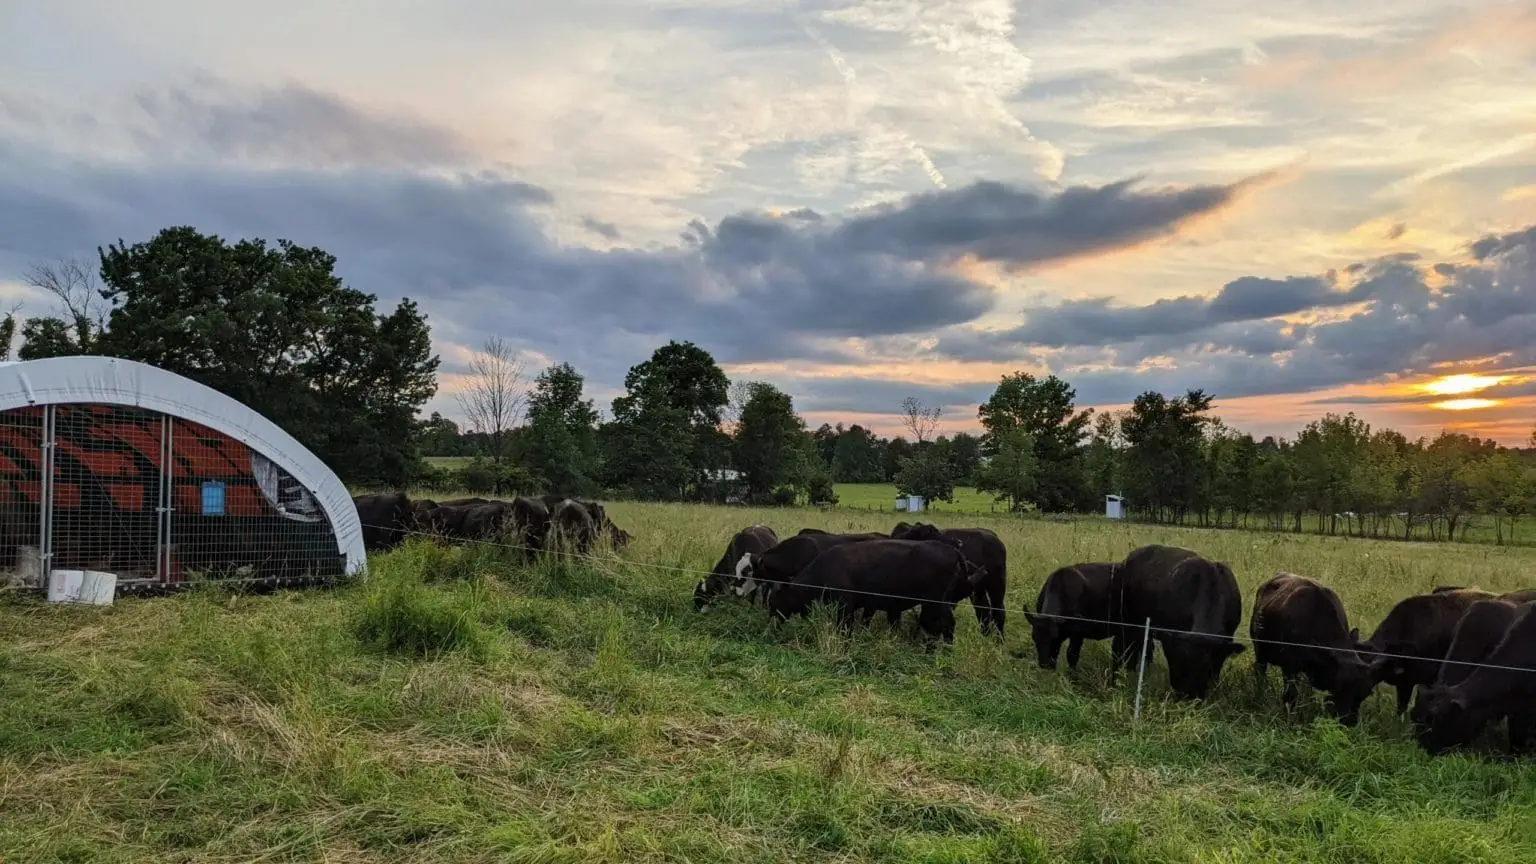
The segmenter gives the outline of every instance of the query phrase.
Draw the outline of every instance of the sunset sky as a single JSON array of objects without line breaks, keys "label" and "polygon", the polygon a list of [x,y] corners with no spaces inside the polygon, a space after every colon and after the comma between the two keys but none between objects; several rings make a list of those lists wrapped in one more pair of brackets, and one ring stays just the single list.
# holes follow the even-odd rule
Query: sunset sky
[{"label": "sunset sky", "polygon": [[945,406],[946,429],[973,428],[976,404],[1010,371],[1056,372],[1076,385],[1081,405],[1122,406],[1143,390],[1207,389],[1227,422],[1260,434],[1288,434],[1327,411],[1349,411],[1415,435],[1452,427],[1521,443],[1536,423],[1536,3],[1145,0],[807,0],[803,2],[579,0],[345,0],[230,4],[165,0],[8,0],[0,5],[0,294],[33,316],[52,307],[17,281],[27,266],[184,223],[229,237],[283,238],[333,251],[348,282],[388,300],[410,295],[428,311],[446,374],[434,407],[455,415],[451,393],[471,349],[493,334],[515,343],[533,365],[570,360],[605,410],[629,367],[670,337],[708,348],[731,376],[771,380],[789,390],[807,421],[862,421],[894,433],[898,402],[909,393]]}]

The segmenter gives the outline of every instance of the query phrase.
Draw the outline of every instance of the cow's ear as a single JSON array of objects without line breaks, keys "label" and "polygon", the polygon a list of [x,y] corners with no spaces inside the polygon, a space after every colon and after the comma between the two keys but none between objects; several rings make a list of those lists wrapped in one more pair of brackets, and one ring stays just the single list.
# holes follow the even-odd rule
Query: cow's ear
[{"label": "cow's ear", "polygon": [[1023,613],[1027,621],[1033,626],[1037,621],[1035,613],[1026,610]]},{"label": "cow's ear", "polygon": [[1360,644],[1359,631],[1358,627],[1351,629],[1348,634],[1351,641],[1355,645],[1357,651]]}]

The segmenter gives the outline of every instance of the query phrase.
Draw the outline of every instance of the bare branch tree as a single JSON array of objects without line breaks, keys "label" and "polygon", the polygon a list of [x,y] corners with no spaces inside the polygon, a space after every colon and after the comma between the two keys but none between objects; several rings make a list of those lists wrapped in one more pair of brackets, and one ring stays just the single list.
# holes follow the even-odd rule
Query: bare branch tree
[{"label": "bare branch tree", "polygon": [[734,436],[739,426],[742,412],[751,395],[753,382],[748,380],[732,380],[729,386],[726,405],[721,412],[723,429],[726,433]]},{"label": "bare branch tree", "polygon": [[929,407],[922,400],[910,395],[902,401],[903,423],[912,434],[918,443],[924,443],[937,427],[942,408],[938,406]]},{"label": "bare branch tree", "polygon": [[62,258],[49,263],[34,265],[23,276],[24,284],[50,294],[61,304],[68,323],[79,333],[100,332],[104,331],[110,306],[102,296],[95,271],[83,260]]},{"label": "bare branch tree", "polygon": [[500,462],[504,454],[506,434],[517,425],[521,418],[529,395],[529,380],[525,363],[501,337],[490,337],[470,364],[470,383],[457,397],[472,430],[491,436],[493,461]]}]

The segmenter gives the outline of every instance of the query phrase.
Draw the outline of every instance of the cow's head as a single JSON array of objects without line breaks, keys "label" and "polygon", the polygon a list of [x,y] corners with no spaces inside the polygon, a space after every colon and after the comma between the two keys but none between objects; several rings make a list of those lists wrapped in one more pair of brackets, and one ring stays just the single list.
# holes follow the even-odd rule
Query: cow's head
[{"label": "cow's head", "polygon": [[746,596],[757,590],[758,584],[754,576],[759,556],[755,553],[745,553],[737,562],[735,568],[732,589],[737,596]]},{"label": "cow's head", "polygon": [[1470,744],[1476,737],[1487,719],[1482,712],[1475,710],[1456,688],[1433,687],[1421,688],[1411,715],[1417,742],[1427,753],[1438,754],[1453,748]]}]

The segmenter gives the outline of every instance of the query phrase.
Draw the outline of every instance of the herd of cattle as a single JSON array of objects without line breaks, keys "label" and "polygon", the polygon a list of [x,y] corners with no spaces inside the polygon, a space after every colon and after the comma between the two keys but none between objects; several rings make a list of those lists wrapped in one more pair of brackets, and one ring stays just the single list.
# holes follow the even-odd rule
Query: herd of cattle
[{"label": "herd of cattle", "polygon": [[[1441,586],[1398,602],[1368,639],[1361,640],[1336,592],[1315,580],[1282,571],[1258,587],[1250,623],[1257,685],[1264,687],[1270,665],[1281,669],[1285,707],[1293,709],[1302,679],[1329,695],[1330,710],[1345,725],[1356,725],[1362,703],[1382,683],[1395,687],[1398,714],[1407,713],[1416,687],[1419,692],[1410,716],[1418,743],[1432,754],[1469,743],[1488,727],[1507,719],[1509,751],[1518,752],[1536,729],[1536,588],[1500,594],[1462,586]],[[937,529],[934,525],[901,523],[890,533],[833,534],[811,527],[781,541],[768,526],[755,525],[736,533],[711,573],[694,588],[694,607],[702,611],[720,595],[750,598],[779,619],[805,613],[816,600],[836,606],[843,627],[883,611],[894,628],[908,609],[919,608],[918,627],[925,637],[953,640],[955,605],[969,597],[983,633],[1004,634],[1007,548],[994,532],[984,528]],[[1040,667],[1052,670],[1065,643],[1068,665],[1076,670],[1083,641],[1111,639],[1111,683],[1122,664],[1135,663],[1144,631],[1150,636],[1147,661],[1161,645],[1172,690],[1181,698],[1204,698],[1219,679],[1225,661],[1247,647],[1233,639],[1242,615],[1242,595],[1230,566],[1182,548],[1152,544],[1132,550],[1123,561],[1079,563],[1058,568],[1046,578],[1029,619]]]},{"label": "herd of cattle", "polygon": [[[1311,578],[1280,572],[1257,589],[1250,624],[1257,684],[1264,687],[1270,665],[1281,669],[1286,708],[1294,707],[1302,679],[1329,695],[1330,710],[1346,725],[1356,725],[1361,705],[1382,683],[1395,687],[1398,714],[1409,713],[1420,745],[1434,753],[1469,743],[1487,727],[1507,719],[1509,749],[1520,751],[1536,729],[1536,588],[1498,594],[1469,587],[1441,586],[1398,602],[1368,639],[1361,640],[1336,592]],[[755,525],[736,533],[711,573],[694,588],[694,606],[701,611],[718,597],[734,595],[765,606],[776,619],[804,614],[818,600],[837,606],[841,627],[883,612],[892,628],[914,607],[923,636],[953,641],[955,606],[969,598],[983,634],[1004,635],[1008,551],[999,537],[987,528],[950,528],[902,522],[891,532],[837,534],[810,527],[782,540],[767,526]],[[1181,698],[1206,698],[1228,659],[1247,647],[1233,638],[1242,616],[1241,592],[1230,566],[1182,548],[1150,544],[1133,550],[1123,561],[1074,563],[1049,573],[1028,618],[1040,667],[1054,671],[1064,645],[1069,667],[1076,670],[1084,640],[1111,640],[1111,684],[1122,665],[1136,662],[1144,631],[1149,637],[1147,662],[1161,646],[1172,690]],[[455,541],[497,542],[535,552],[562,550],[584,553],[601,542],[622,549],[631,536],[611,522],[599,502],[559,496],[511,499],[411,500],[404,492],[355,496],[367,550],[387,550],[415,533]]]},{"label": "herd of cattle", "polygon": [[427,535],[452,542],[496,542],[534,552],[562,548],[583,554],[604,540],[616,549],[628,545],[631,536],[609,520],[604,506],[598,502],[553,495],[497,500],[474,497],[440,502],[424,499],[412,499],[403,491],[353,496],[367,551],[383,551],[400,544],[410,535]]}]

